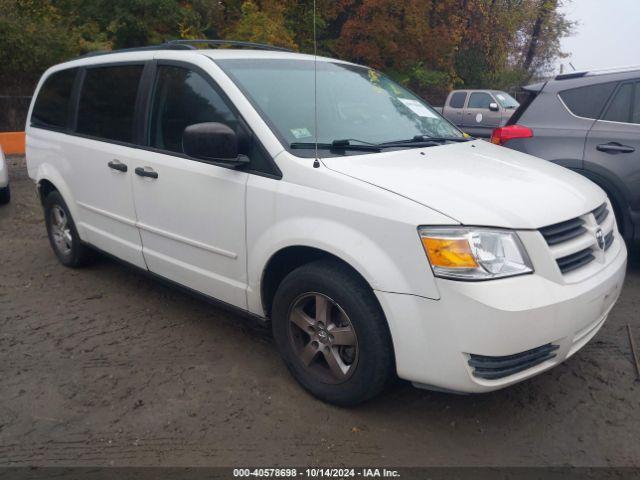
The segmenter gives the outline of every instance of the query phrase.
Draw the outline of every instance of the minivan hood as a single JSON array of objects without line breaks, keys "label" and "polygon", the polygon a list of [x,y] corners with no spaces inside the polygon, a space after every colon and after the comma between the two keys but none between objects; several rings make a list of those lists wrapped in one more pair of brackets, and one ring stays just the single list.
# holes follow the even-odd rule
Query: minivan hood
[{"label": "minivan hood", "polygon": [[459,223],[467,225],[501,227],[519,229],[536,229],[576,217],[596,208],[606,200],[604,192],[595,184],[578,174],[547,161],[503,147],[496,146],[481,140],[417,149],[409,149],[372,154],[324,158],[323,163],[330,169],[393,192],[445,214]]}]

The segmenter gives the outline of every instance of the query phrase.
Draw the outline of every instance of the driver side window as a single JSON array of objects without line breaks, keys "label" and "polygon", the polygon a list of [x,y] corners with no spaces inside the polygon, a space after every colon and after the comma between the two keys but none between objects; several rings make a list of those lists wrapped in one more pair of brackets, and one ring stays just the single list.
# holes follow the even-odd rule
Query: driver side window
[{"label": "driver side window", "polygon": [[494,102],[493,98],[489,95],[485,93],[479,93],[475,92],[477,93],[472,93],[469,99],[468,106],[467,108],[489,109],[492,102]]},{"label": "driver side window", "polygon": [[149,128],[149,145],[159,149],[179,153],[184,153],[182,145],[182,136],[186,127],[194,124],[208,122],[218,122],[226,125],[238,132],[238,119],[221,97],[206,79],[197,72],[183,67],[160,65],[157,71]]}]

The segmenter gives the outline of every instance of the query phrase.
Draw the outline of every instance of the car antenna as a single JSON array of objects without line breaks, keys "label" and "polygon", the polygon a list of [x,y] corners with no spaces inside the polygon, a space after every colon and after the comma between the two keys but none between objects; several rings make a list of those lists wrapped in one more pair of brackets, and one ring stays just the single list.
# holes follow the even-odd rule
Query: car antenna
[{"label": "car antenna", "polygon": [[313,37],[314,59],[314,142],[315,158],[313,164],[313,168],[319,168],[320,164],[318,156],[318,126],[317,103],[317,46],[316,23],[316,0],[313,0]]}]

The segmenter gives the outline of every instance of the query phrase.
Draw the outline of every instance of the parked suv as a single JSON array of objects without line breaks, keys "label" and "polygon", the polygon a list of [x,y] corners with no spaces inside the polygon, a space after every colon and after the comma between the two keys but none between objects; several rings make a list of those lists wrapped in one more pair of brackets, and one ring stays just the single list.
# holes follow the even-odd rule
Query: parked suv
[{"label": "parked suv", "polygon": [[80,58],[51,68],[40,79],[29,113],[26,140],[28,173],[38,186],[51,247],[62,264],[75,268],[89,261],[93,250],[104,251],[155,276],[271,324],[278,349],[294,377],[313,394],[329,402],[348,406],[375,396],[396,375],[421,387],[460,392],[483,392],[512,385],[561,363],[585,345],[598,332],[619,295],[625,274],[626,256],[606,194],[588,179],[556,165],[482,141],[471,140],[419,98],[377,71],[342,61],[287,52],[254,44],[252,49],[193,49],[187,43],[171,43],[155,47]]},{"label": "parked suv", "polygon": [[506,92],[493,90],[454,90],[449,94],[442,110],[444,117],[469,134],[478,137],[490,137],[494,128],[505,125],[520,104]]},{"label": "parked suv", "polygon": [[574,170],[588,178],[603,188],[610,198],[622,233],[627,240],[640,240],[640,67],[633,68],[574,73],[557,76],[554,80],[524,87],[529,97],[504,128],[496,129],[491,140],[495,143],[549,160]]}]

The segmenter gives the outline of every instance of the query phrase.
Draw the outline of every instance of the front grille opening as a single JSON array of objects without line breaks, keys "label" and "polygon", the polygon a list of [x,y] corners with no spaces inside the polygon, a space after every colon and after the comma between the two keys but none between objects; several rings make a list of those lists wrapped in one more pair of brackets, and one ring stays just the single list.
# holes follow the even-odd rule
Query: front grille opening
[{"label": "front grille opening", "polygon": [[540,231],[547,243],[550,246],[565,242],[577,237],[586,232],[586,228],[583,226],[585,222],[580,218],[576,218],[564,222],[541,228]]},{"label": "front grille opening", "polygon": [[595,216],[596,221],[598,224],[602,224],[609,214],[609,210],[607,205],[605,202],[591,213]]},{"label": "front grille opening", "polygon": [[605,251],[609,249],[609,248],[612,244],[614,239],[614,234],[613,230],[606,234],[604,240],[605,242],[604,247]]},{"label": "front grille opening", "polygon": [[549,344],[512,355],[502,356],[487,356],[471,354],[468,363],[473,369],[473,375],[478,378],[490,380],[500,379],[515,374],[533,367],[542,363],[556,356],[556,351],[559,347],[558,345]]},{"label": "front grille opening", "polygon": [[589,263],[595,259],[593,252],[591,247],[585,249],[567,256],[557,259],[557,263],[560,269],[563,274],[579,268]]}]

